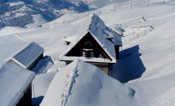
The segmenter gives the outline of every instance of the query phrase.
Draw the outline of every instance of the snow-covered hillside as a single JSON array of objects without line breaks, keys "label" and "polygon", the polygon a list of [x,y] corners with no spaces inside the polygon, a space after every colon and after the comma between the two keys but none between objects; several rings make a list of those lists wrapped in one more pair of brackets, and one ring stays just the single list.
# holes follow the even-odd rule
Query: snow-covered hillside
[{"label": "snow-covered hillside", "polygon": [[23,27],[27,28],[32,26],[28,26],[28,24],[35,23],[33,24],[36,25],[31,27],[36,27],[43,23],[45,23],[49,21],[51,21],[65,14],[72,13],[79,13],[100,8],[106,6],[106,5],[118,2],[123,2],[123,0],[80,0],[1,0],[0,3],[0,17],[1,15],[0,22],[0,29],[6,26],[16,26]]},{"label": "snow-covered hillside", "polygon": [[[174,84],[175,76],[175,53],[174,55],[175,47],[175,40],[174,36],[175,30],[174,31],[175,25],[172,23],[175,23],[175,6],[173,0],[166,0],[163,5],[163,1],[157,0],[152,0],[148,6],[147,0],[141,2],[138,0],[128,0],[128,1],[120,3],[111,4],[97,10],[87,12],[83,13],[71,13],[63,16],[55,20],[48,23],[44,24],[39,28],[29,28],[7,27],[3,28],[0,32],[0,39],[7,39],[14,34],[19,38],[25,41],[35,41],[45,49],[45,55],[50,56],[53,62],[53,66],[51,67],[42,74],[38,74],[34,82],[36,86],[35,87],[37,93],[33,99],[37,100],[37,98],[45,96],[48,87],[51,81],[54,76],[52,72],[54,73],[62,69],[66,65],[58,60],[59,56],[67,49],[67,45],[65,44],[64,40],[66,36],[71,34],[70,32],[77,28],[78,23],[83,23],[83,21],[92,14],[94,13],[98,14],[100,18],[104,21],[107,26],[111,28],[118,33],[123,34],[123,45],[122,49],[120,53],[120,58],[117,63],[113,65],[113,69],[110,75],[114,78],[118,80],[126,85],[135,91],[134,100],[135,98],[135,106],[175,106],[175,96],[173,95],[175,92],[175,82]],[[16,42],[16,46],[18,46],[18,40],[14,39],[13,43]],[[127,102],[128,106],[130,105],[130,102]],[[0,45],[2,47],[5,45]]]},{"label": "snow-covered hillside", "polygon": [[88,5],[83,2],[78,2],[79,5],[76,5],[70,2],[62,0],[1,0],[0,3],[0,25],[0,29],[6,26],[12,26],[27,27],[29,27],[25,25],[32,23],[36,24],[36,26],[46,22],[49,21],[51,21],[59,17],[64,14],[71,12],[81,12],[88,11]]}]

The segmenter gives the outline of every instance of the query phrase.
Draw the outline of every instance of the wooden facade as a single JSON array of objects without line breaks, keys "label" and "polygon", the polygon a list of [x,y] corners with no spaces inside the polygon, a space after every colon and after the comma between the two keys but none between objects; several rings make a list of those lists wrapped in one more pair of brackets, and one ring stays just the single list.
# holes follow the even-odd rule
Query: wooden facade
[{"label": "wooden facade", "polygon": [[[109,60],[112,61],[112,59],[110,57],[98,43],[90,33],[88,32],[73,48],[64,56],[70,57],[68,56],[75,57],[84,57],[88,59],[95,57],[96,58],[104,58]],[[98,62],[89,62],[89,61],[86,63],[90,63],[96,66],[102,70],[107,74],[109,74],[109,65],[112,63]],[[67,65],[73,61],[67,60],[63,60],[65,61]]]},{"label": "wooden facade", "polygon": [[28,88],[24,91],[24,95],[23,93],[22,96],[18,102],[16,106],[32,106],[32,84],[30,84]]},{"label": "wooden facade", "polygon": [[97,42],[92,36],[89,32],[73,47],[65,56],[73,56],[78,57],[76,56],[81,57],[79,56],[88,57],[86,58],[94,57],[99,58],[97,57],[101,58],[102,57],[108,59],[112,61],[112,59],[110,57],[104,50]]},{"label": "wooden facade", "polygon": [[115,45],[115,49],[116,57],[117,61],[119,58],[119,52],[120,46],[119,45]]},{"label": "wooden facade", "polygon": [[[92,64],[98,67],[99,68],[108,75],[109,75],[109,68],[110,64],[109,63],[105,63],[93,62],[86,62]],[[69,64],[72,62],[72,61],[65,61],[67,66]]]}]

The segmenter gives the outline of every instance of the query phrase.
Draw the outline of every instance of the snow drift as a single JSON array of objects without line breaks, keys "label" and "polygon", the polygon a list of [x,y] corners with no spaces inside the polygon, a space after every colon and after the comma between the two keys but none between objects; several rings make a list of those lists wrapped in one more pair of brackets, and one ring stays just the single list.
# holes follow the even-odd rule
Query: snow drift
[{"label": "snow drift", "polygon": [[128,105],[129,102],[131,106],[136,106],[135,102],[133,96],[134,98],[135,91],[131,89],[114,79],[105,74],[105,73],[98,68],[88,63],[86,63],[80,60],[76,60],[73,62],[56,74],[47,92],[45,97],[40,106],[107,106],[107,105],[111,106],[115,106]]}]

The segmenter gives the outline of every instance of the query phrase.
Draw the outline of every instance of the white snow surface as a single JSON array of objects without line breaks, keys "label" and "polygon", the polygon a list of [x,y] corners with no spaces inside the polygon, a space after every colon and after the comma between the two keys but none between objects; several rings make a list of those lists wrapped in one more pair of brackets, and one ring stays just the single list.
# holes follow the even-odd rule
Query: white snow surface
[{"label": "white snow surface", "polygon": [[34,72],[32,72],[21,67],[13,64],[11,63],[4,62],[0,62],[0,93],[0,102],[1,106],[12,106],[16,105],[23,94],[24,92],[32,82],[32,79],[33,81],[35,75]]},{"label": "white snow surface", "polygon": [[19,50],[23,49],[25,47],[30,43],[28,42],[27,42],[23,40],[22,40],[16,35],[9,35],[7,36],[2,36],[0,39],[0,60],[1,62],[6,60],[7,61],[11,58],[17,53],[19,52]]},{"label": "white snow surface", "polygon": [[86,63],[80,60],[76,60],[70,64],[62,69],[61,71],[56,74],[47,92],[45,97],[40,106],[108,106],[106,105],[114,106],[118,106],[130,104],[130,106],[135,106],[135,101],[133,97],[135,92],[131,89],[127,87],[127,86],[112,78],[105,74],[103,71],[96,67],[88,63]]}]

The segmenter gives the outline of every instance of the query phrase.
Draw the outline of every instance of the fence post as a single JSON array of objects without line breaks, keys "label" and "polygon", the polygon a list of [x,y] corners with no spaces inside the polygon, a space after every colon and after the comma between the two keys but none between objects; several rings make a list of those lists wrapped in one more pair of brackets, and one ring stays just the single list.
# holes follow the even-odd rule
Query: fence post
[{"label": "fence post", "polygon": [[147,7],[148,5],[149,7],[149,0],[148,1]]},{"label": "fence post", "polygon": [[132,8],[132,2],[131,4],[131,10]]},{"label": "fence post", "polygon": [[34,85],[33,83],[33,93],[35,99],[35,94]]},{"label": "fence post", "polygon": [[146,35],[146,31],[144,31],[144,35]]},{"label": "fence post", "polygon": [[114,13],[116,10],[116,6],[114,6]]}]

